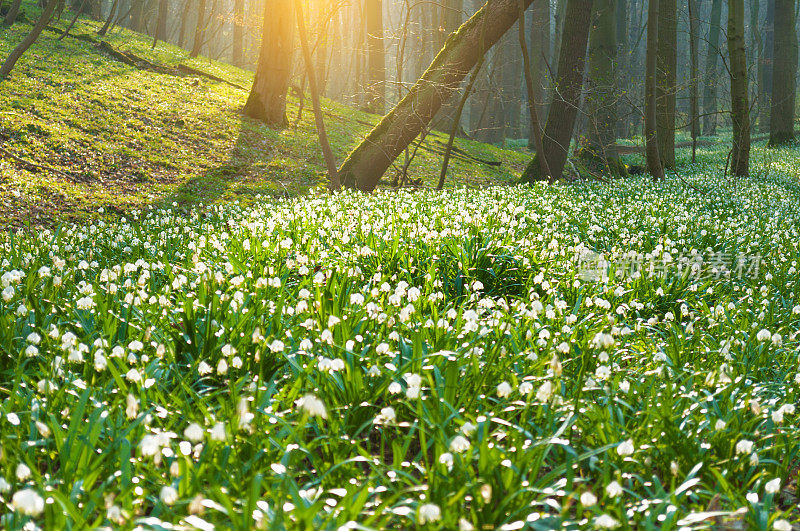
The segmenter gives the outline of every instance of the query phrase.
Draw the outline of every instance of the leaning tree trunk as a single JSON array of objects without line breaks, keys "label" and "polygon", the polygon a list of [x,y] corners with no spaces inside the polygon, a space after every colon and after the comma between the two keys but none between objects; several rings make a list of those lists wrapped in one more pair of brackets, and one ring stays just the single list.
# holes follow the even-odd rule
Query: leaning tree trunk
[{"label": "leaning tree trunk", "polygon": [[553,100],[550,107],[544,133],[544,152],[536,154],[527,167],[522,177],[522,182],[532,182],[543,178],[539,172],[540,165],[536,158],[545,155],[550,171],[550,182],[560,179],[567,159],[576,116],[578,110],[583,82],[585,59],[592,12],[592,0],[568,0],[565,12],[565,20],[570,22],[564,26],[559,55],[557,76],[553,91]]},{"label": "leaning tree trunk", "polygon": [[717,116],[717,88],[718,62],[720,54],[719,44],[720,40],[722,0],[712,0],[711,15],[709,29],[708,45],[705,69],[705,81],[703,93],[703,111],[704,117],[702,131],[704,136],[716,136]]},{"label": "leaning tree trunk", "polygon": [[665,176],[658,149],[659,149],[657,134],[656,114],[657,84],[656,80],[657,70],[658,29],[659,7],[659,1],[650,1],[648,9],[646,64],[645,111],[645,133],[647,168],[655,181],[663,180]]},{"label": "leaning tree trunk", "polygon": [[244,108],[244,114],[251,118],[262,121],[273,127],[282,127],[286,125],[286,96],[290,79],[293,50],[293,31],[294,21],[292,0],[271,0],[265,4],[260,54],[252,88]]},{"label": "leaning tree trunk", "polygon": [[747,176],[749,172],[750,130],[747,67],[744,40],[744,7],[743,0],[728,0],[728,49],[730,64],[731,94],[731,115],[733,126],[733,144],[731,158],[731,171],[734,176]]},{"label": "leaning tree trunk", "polygon": [[798,45],[795,33],[795,21],[794,0],[775,0],[775,27],[773,56],[774,60],[774,69],[772,73],[772,101],[770,125],[770,136],[769,145],[774,146],[791,142],[794,138],[794,128],[797,61]]},{"label": "leaning tree trunk", "polygon": [[675,140],[677,83],[676,79],[677,65],[677,0],[659,0],[657,70],[657,98],[656,113],[659,148],[659,153],[664,168],[675,168]]},{"label": "leaning tree trunk", "polygon": [[764,23],[762,44],[760,49],[758,74],[759,112],[758,122],[760,132],[770,132],[771,129],[770,124],[772,100],[774,34],[775,8],[776,0],[767,0],[766,15]]},{"label": "leaning tree trunk", "polygon": [[17,18],[21,7],[22,0],[13,0],[4,20],[4,24],[9,26],[13,25]]},{"label": "leaning tree trunk", "polygon": [[234,0],[234,14],[232,40],[232,62],[235,66],[244,67],[244,55],[243,51],[244,45],[244,20],[245,0]]},{"label": "leaning tree trunk", "polygon": [[367,0],[365,7],[366,28],[367,34],[367,66],[368,80],[366,109],[370,112],[382,114],[385,112],[385,80],[386,74],[383,23],[383,0]]},{"label": "leaning tree trunk", "polygon": [[600,162],[598,170],[606,170],[611,174],[617,176],[623,173],[616,157],[609,157],[609,148],[616,140],[617,121],[616,106],[617,93],[615,85],[615,66],[617,50],[616,6],[617,0],[594,0],[593,26],[590,35],[588,56],[586,109],[588,114],[588,121],[586,135],[581,151],[582,158],[593,166]]},{"label": "leaning tree trunk", "polygon": [[16,48],[11,53],[2,65],[0,65],[0,81],[5,79],[10,73],[17,62],[22,56],[34,43],[38,38],[43,30],[50,21],[57,6],[61,0],[49,0],[36,23],[30,32]]},{"label": "leaning tree trunk", "polygon": [[107,18],[103,26],[99,29],[97,33],[101,36],[105,36],[109,30],[115,18],[120,0],[115,0],[112,4]]},{"label": "leaning tree trunk", "polygon": [[[192,49],[190,53],[190,57],[198,57],[205,39],[205,31],[206,23],[205,18],[206,4],[206,0],[200,0],[197,12],[197,22],[195,30],[194,40]],[[269,1],[265,5],[270,6]]]},{"label": "leaning tree trunk", "polygon": [[[428,125],[444,103],[457,92],[462,81],[488,49],[495,44],[519,17],[519,0],[488,0],[486,4],[457,31],[450,36],[445,45],[423,75],[390,113],[376,126],[359,146],[347,157],[340,170],[343,185],[365,191],[373,191],[382,176],[396,158]],[[523,0],[524,8],[528,7],[532,0]]]}]

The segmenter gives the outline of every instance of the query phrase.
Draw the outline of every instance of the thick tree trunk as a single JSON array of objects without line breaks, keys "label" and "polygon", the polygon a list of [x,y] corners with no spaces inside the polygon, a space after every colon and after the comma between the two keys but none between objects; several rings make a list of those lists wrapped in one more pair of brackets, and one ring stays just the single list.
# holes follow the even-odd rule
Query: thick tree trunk
[{"label": "thick tree trunk", "polygon": [[731,99],[731,115],[733,126],[733,145],[731,159],[731,171],[734,176],[749,176],[750,129],[747,67],[744,37],[744,5],[743,0],[728,0],[728,50],[730,61]]},{"label": "thick tree trunk", "polygon": [[648,10],[646,65],[645,110],[645,133],[647,168],[655,181],[663,180],[665,176],[659,153],[658,135],[656,122],[657,90],[657,65],[659,2],[650,0]]},{"label": "thick tree trunk", "polygon": [[[194,40],[192,49],[190,53],[190,57],[198,57],[202,48],[205,38],[205,32],[206,22],[205,18],[206,4],[206,0],[199,0],[199,4],[197,12],[197,22],[195,30]],[[267,2],[267,6],[269,6],[269,2]]]},{"label": "thick tree trunk", "polygon": [[385,112],[385,83],[386,73],[383,26],[383,0],[366,0],[365,10],[367,39],[367,67],[368,79],[366,108],[370,112],[382,114]]},{"label": "thick tree trunk", "polygon": [[774,69],[772,73],[772,98],[769,145],[774,146],[784,144],[794,140],[794,126],[796,91],[796,82],[798,45],[795,28],[795,13],[794,0],[775,0],[775,28],[773,56],[774,60]]},{"label": "thick tree trunk", "polygon": [[13,0],[4,20],[4,24],[8,26],[13,25],[17,18],[21,7],[22,0]]},{"label": "thick tree trunk", "polygon": [[774,24],[775,18],[775,0],[766,0],[767,4],[766,9],[766,14],[764,22],[762,44],[760,49],[758,73],[759,73],[758,89],[759,95],[759,119],[758,117],[759,129],[762,132],[770,132],[773,73]]},{"label": "thick tree trunk", "polygon": [[232,62],[235,66],[242,67],[244,66],[244,55],[243,51],[244,43],[244,24],[245,0],[234,0],[234,17],[233,24],[232,47]]},{"label": "thick tree trunk", "polygon": [[252,88],[244,109],[244,115],[262,121],[273,127],[282,127],[286,125],[286,96],[290,77],[293,51],[293,31],[294,21],[292,0],[271,0],[265,3],[261,46],[259,58]]},{"label": "thick tree trunk", "polygon": [[583,83],[585,59],[592,12],[592,0],[568,0],[565,12],[565,19],[570,22],[564,26],[563,34],[558,63],[558,71],[554,89],[553,101],[550,107],[544,133],[544,152],[536,155],[528,165],[522,177],[522,182],[530,182],[541,179],[539,172],[539,164],[535,157],[545,156],[551,173],[550,180],[556,180],[561,178],[568,155]]},{"label": "thick tree trunk", "polygon": [[30,32],[11,53],[0,67],[0,81],[4,80],[10,73],[17,62],[22,56],[35,42],[50,21],[60,0],[49,0],[36,23]]},{"label": "thick tree trunk", "polygon": [[588,122],[584,146],[588,151],[592,158],[599,158],[604,165],[608,165],[608,149],[616,140],[616,107],[617,91],[615,85],[615,68],[617,49],[616,0],[594,0],[593,21],[589,44],[587,76],[587,96],[586,107],[588,115]]},{"label": "thick tree trunk", "polygon": [[[486,4],[457,31],[449,37],[445,45],[428,69],[399,103],[346,159],[341,168],[342,183],[346,186],[366,191],[373,191],[381,177],[400,153],[425,129],[442,106],[459,88],[461,82],[489,48],[497,42],[519,17],[519,0],[488,0]],[[532,0],[523,0],[526,9]]]},{"label": "thick tree trunk", "polygon": [[699,135],[699,95],[698,90],[699,76],[698,53],[699,44],[698,33],[698,0],[688,0],[690,31],[690,131],[692,142],[692,162],[696,162],[696,150],[697,138]]},{"label": "thick tree trunk", "polygon": [[675,143],[677,79],[677,6],[676,0],[659,0],[657,70],[657,99],[656,114],[659,148],[659,153],[664,168],[675,168]]},{"label": "thick tree trunk", "polygon": [[704,117],[702,130],[704,136],[716,136],[717,116],[717,97],[718,67],[720,52],[719,46],[721,26],[722,0],[713,0],[711,11],[707,55],[705,69],[705,81],[703,93],[703,111]]},{"label": "thick tree trunk", "polygon": [[[527,104],[530,117],[530,124],[531,140],[537,152],[544,153],[542,134],[538,115],[536,85],[542,85],[536,79],[529,53],[527,46],[527,38],[525,34],[524,11],[521,4],[520,9],[521,13],[518,25],[519,29],[519,40],[523,58],[524,68],[524,72],[527,94]],[[550,175],[550,171],[546,161],[546,157],[542,156],[539,160],[541,175],[549,179]],[[538,2],[541,4],[547,2]]]}]

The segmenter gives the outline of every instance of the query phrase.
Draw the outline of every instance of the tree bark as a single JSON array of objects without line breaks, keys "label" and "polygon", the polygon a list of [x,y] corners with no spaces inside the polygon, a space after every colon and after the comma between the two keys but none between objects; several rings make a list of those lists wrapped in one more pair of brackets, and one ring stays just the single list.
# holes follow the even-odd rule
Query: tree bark
[{"label": "tree bark", "polygon": [[[531,68],[530,77],[534,85],[535,112],[537,117],[545,117],[547,112],[545,97],[548,85],[547,81],[549,77],[547,66],[550,59],[550,51],[551,47],[550,38],[550,7],[549,0],[540,0],[534,2],[531,8],[531,21],[529,34],[531,44],[529,58]],[[541,149],[541,145],[537,147],[535,137],[536,133],[541,136],[541,123],[538,119],[536,124],[531,123],[528,144],[529,149]],[[549,175],[549,169],[544,174]]]},{"label": "tree bark", "polygon": [[159,0],[158,8],[156,16],[156,29],[152,47],[154,48],[159,40],[163,41],[167,41],[167,19],[169,6],[168,3],[169,0]]},{"label": "tree bark", "polygon": [[49,0],[36,23],[30,32],[11,53],[0,67],[0,81],[4,80],[10,73],[17,62],[22,56],[35,42],[50,21],[60,0]]},{"label": "tree bark", "polygon": [[586,107],[588,115],[588,124],[584,146],[592,157],[601,159],[604,165],[608,165],[608,149],[616,140],[616,103],[617,93],[615,85],[615,66],[617,49],[616,36],[616,0],[594,0],[593,26],[590,35],[589,43],[587,77],[587,96]]},{"label": "tree bark", "polygon": [[796,82],[798,46],[795,29],[795,0],[775,0],[775,27],[773,57],[774,61],[774,69],[772,73],[772,97],[769,146],[775,146],[794,141],[794,126],[796,91]]},{"label": "tree bark", "polygon": [[657,97],[656,114],[659,148],[659,154],[664,168],[675,168],[675,145],[677,78],[677,5],[676,0],[659,0],[657,68]]},{"label": "tree bark", "polygon": [[17,18],[21,7],[22,0],[13,0],[4,20],[4,24],[8,26],[13,25]]},{"label": "tree bark", "polygon": [[232,47],[232,63],[240,68],[244,66],[244,55],[243,51],[244,45],[244,22],[245,0],[234,0],[234,17],[233,24]]},{"label": "tree bark", "polygon": [[[542,133],[538,116],[536,87],[537,81],[531,62],[527,46],[527,38],[525,34],[524,13],[522,4],[520,4],[519,40],[523,57],[525,82],[526,82],[527,98],[527,102],[530,118],[531,141],[539,154],[544,152]],[[548,179],[550,178],[550,170],[546,159],[543,155],[539,160],[541,175]],[[539,4],[547,3],[540,1]]]},{"label": "tree bark", "polygon": [[658,133],[656,121],[657,91],[657,62],[659,5],[659,1],[650,1],[648,8],[646,64],[645,113],[645,134],[647,167],[655,182],[665,179],[664,171],[659,153]]},{"label": "tree bark", "polygon": [[545,156],[550,170],[550,182],[561,178],[568,155],[583,84],[585,59],[592,12],[592,0],[568,0],[565,12],[565,20],[570,21],[564,27],[558,63],[558,71],[554,88],[553,100],[550,107],[545,128],[543,153],[538,153],[528,165],[522,177],[522,182],[532,182],[543,178],[538,172],[539,164],[535,157]]},{"label": "tree bark", "polygon": [[731,115],[733,126],[733,145],[731,159],[731,171],[734,176],[749,176],[750,129],[747,67],[744,37],[744,5],[743,0],[728,0],[728,49],[730,64],[731,94]]},{"label": "tree bark", "polygon": [[366,108],[370,112],[383,114],[385,107],[385,80],[386,74],[383,23],[383,0],[366,0],[365,10],[367,39],[367,67],[368,79]]},{"label": "tree bark", "polygon": [[112,24],[115,18],[120,0],[114,0],[111,6],[110,11],[106,20],[103,26],[97,32],[99,36],[105,36]]},{"label": "tree bark", "polygon": [[696,162],[696,150],[697,138],[699,135],[699,104],[698,85],[699,81],[698,64],[698,49],[699,45],[698,38],[698,7],[697,9],[698,0],[688,0],[690,31],[690,133],[692,141],[692,162]]},{"label": "tree bark", "polygon": [[770,123],[772,100],[773,66],[774,31],[775,13],[775,0],[766,0],[767,4],[763,30],[763,36],[760,51],[758,72],[759,76],[758,86],[759,92],[759,119],[758,117],[759,129],[762,133],[771,131]]},{"label": "tree bark", "polygon": [[[343,185],[365,191],[373,191],[382,176],[396,158],[427,126],[442,106],[458,89],[461,82],[490,47],[496,43],[519,17],[518,0],[488,0],[486,4],[457,31],[449,37],[445,45],[423,75],[397,105],[347,158],[340,170]],[[526,9],[533,0],[523,0]]]},{"label": "tree bark", "polygon": [[[206,23],[205,18],[206,4],[206,0],[199,0],[199,6],[197,12],[197,22],[195,30],[194,40],[192,49],[190,53],[190,57],[198,57],[204,43],[205,37],[205,29]],[[269,1],[265,4],[269,7]]]},{"label": "tree bark", "polygon": [[705,81],[703,93],[703,112],[704,116],[702,129],[704,136],[716,136],[717,116],[717,95],[718,61],[720,54],[719,44],[720,40],[722,0],[713,0],[711,11],[707,53],[705,69]]},{"label": "tree bark", "polygon": [[261,46],[259,58],[252,88],[244,108],[244,115],[264,122],[272,127],[284,127],[286,123],[286,96],[290,79],[293,49],[293,30],[294,22],[292,0],[271,0],[265,3]]}]

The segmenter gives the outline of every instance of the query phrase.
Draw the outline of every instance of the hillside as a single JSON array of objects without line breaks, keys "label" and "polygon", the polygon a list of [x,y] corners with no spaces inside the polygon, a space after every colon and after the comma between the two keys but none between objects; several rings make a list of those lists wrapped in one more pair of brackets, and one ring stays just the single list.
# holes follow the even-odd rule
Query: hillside
[{"label": "hillside", "polygon": [[[50,224],[92,216],[100,209],[118,211],[176,203],[185,206],[235,200],[246,203],[261,195],[272,196],[295,195],[320,184],[325,176],[309,101],[298,124],[277,132],[240,115],[253,74],[228,65],[203,58],[191,59],[185,51],[162,42],[152,51],[149,38],[118,27],[106,39],[114,48],[167,68],[161,73],[119,61],[83,36],[96,37],[97,22],[80,20],[68,38],[58,41],[56,31],[46,31],[38,43],[23,57],[9,79],[0,84],[0,145],[7,151],[0,154],[0,225]],[[458,139],[447,186],[509,183],[524,167],[528,154]],[[377,121],[378,117],[325,99],[324,106],[334,152],[340,161]],[[437,179],[445,135],[435,132],[426,139],[409,169],[410,176],[428,186]],[[18,24],[0,30],[0,56],[5,56],[30,28],[29,24]],[[291,124],[296,124],[299,100],[294,92],[289,99],[288,113]],[[186,73],[181,64],[226,81]],[[62,20],[53,25],[62,29],[68,21]],[[387,186],[395,175],[385,176]],[[474,159],[501,164],[485,164]]]}]

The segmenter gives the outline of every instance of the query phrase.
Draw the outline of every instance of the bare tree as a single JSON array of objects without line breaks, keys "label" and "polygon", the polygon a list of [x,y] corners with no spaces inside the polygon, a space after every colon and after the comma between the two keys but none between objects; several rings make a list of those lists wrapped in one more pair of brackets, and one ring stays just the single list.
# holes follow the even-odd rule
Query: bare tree
[{"label": "bare tree", "polygon": [[13,69],[16,63],[29,48],[36,42],[44,28],[50,21],[60,0],[49,0],[36,23],[29,33],[11,53],[7,59],[0,66],[0,81],[5,79]]},{"label": "bare tree", "polygon": [[744,5],[743,0],[728,0],[728,49],[730,64],[731,96],[731,116],[733,124],[733,143],[731,159],[731,171],[734,176],[749,176],[750,129],[747,66],[745,49],[744,28]]}]

